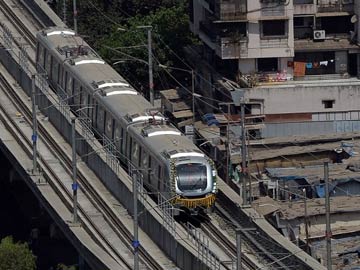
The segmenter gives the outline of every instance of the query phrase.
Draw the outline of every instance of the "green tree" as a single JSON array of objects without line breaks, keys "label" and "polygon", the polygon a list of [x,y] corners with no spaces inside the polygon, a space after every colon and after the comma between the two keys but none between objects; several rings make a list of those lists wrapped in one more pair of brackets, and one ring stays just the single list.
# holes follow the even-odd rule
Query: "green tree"
[{"label": "green tree", "polygon": [[74,266],[67,266],[63,264],[58,264],[56,270],[75,270],[77,269],[76,266],[72,265]]},{"label": "green tree", "polygon": [[[171,52],[174,51],[182,60],[184,57],[184,47],[197,42],[189,29],[188,0],[98,0],[87,1],[85,0],[78,0],[78,31],[91,46],[110,64],[120,59],[126,60],[124,64],[120,64],[115,67],[133,86],[139,90],[143,88],[147,89],[148,85],[148,67],[145,62],[147,62],[148,58],[146,46],[147,44],[147,38],[146,31],[135,28],[141,25],[151,25],[153,28],[153,53],[155,57],[154,82],[155,89],[163,88],[160,84],[160,70],[156,70],[156,62],[166,65],[171,66],[181,67],[181,61]],[[68,23],[71,28],[72,25],[72,6],[68,2]],[[121,51],[125,54],[118,53],[105,47],[117,48],[122,47]],[[58,14],[62,17],[61,6],[62,1],[60,1],[57,8]],[[127,29],[129,31],[119,31],[119,28]],[[134,61],[135,58],[143,60],[144,61]],[[130,47],[125,50],[123,47]]]},{"label": "green tree", "polygon": [[[127,59],[126,64],[116,66],[116,69],[138,88],[140,85],[147,86],[148,78],[148,68],[146,64],[142,64],[134,60],[134,58],[141,59],[147,62],[147,48],[146,50],[147,40],[146,31],[137,29],[137,26],[146,25],[151,25],[153,28],[153,42],[152,44],[155,61],[165,65],[179,67],[181,64],[175,54],[182,58],[184,54],[183,48],[188,45],[192,44],[196,41],[189,31],[189,20],[186,11],[187,6],[184,4],[179,4],[170,8],[162,7],[158,9],[146,16],[138,15],[127,20],[123,28],[129,29],[126,31],[119,31],[116,25],[110,34],[97,41],[96,44],[102,57],[109,63],[116,61],[115,59]],[[155,88],[159,88],[156,82],[158,75],[155,63],[155,70],[154,74],[155,82]],[[118,54],[113,50],[109,50],[108,47],[115,48],[122,48]]]},{"label": "green tree", "polygon": [[34,256],[29,248],[27,243],[22,243],[24,244],[14,242],[12,237],[9,236],[2,239],[0,245],[0,270],[32,270],[36,269],[36,256]]}]

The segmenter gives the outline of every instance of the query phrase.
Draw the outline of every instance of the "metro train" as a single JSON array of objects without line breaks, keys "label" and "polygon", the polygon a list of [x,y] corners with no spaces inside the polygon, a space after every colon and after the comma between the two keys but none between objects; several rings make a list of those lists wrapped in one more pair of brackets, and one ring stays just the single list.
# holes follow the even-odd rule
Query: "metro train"
[{"label": "metro train", "polygon": [[141,95],[120,75],[109,65],[97,55],[95,51],[79,36],[70,29],[59,27],[51,27],[36,33],[37,45],[36,60],[38,72],[46,73],[50,84],[58,94],[64,96],[74,112],[81,110],[90,119],[92,128],[100,134],[104,135],[114,142],[120,160],[124,165],[129,162],[142,172],[144,185],[152,192],[159,192],[174,205],[175,209],[184,209],[196,215],[200,210],[210,211],[215,202],[217,190],[217,172],[213,161],[197,148],[190,139],[186,137],[177,129],[168,123],[167,119]]}]

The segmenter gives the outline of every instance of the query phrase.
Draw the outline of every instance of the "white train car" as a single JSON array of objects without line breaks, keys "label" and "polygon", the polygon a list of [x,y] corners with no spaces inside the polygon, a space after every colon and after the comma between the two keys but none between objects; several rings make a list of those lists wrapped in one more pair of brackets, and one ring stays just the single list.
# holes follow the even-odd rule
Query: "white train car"
[{"label": "white train car", "polygon": [[176,208],[187,208],[193,213],[209,209],[214,205],[217,191],[216,184],[217,173],[213,162],[176,128],[169,124],[163,116],[120,75],[96,54],[81,37],[77,36],[71,29],[52,27],[37,33],[37,67],[39,72],[46,72],[50,83],[61,97],[66,99],[74,112],[81,109],[91,121],[92,128],[114,142],[119,157],[124,164],[130,162],[143,173],[145,186],[152,192],[161,192],[163,196],[171,201]]}]

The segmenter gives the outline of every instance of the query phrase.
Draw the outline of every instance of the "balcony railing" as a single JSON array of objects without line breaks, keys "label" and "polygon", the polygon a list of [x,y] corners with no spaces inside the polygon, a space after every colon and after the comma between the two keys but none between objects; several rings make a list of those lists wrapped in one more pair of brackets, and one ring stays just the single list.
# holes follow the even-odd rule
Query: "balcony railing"
[{"label": "balcony railing", "polygon": [[226,1],[222,0],[216,0],[215,11],[215,13],[219,20],[227,21],[240,20],[246,20],[247,18],[247,1],[245,0],[230,0]]},{"label": "balcony railing", "polygon": [[279,37],[275,38],[275,37],[273,38],[264,38],[260,39],[260,47],[263,48],[272,48],[287,47],[288,45],[288,37]]},{"label": "balcony railing", "polygon": [[228,37],[224,38],[219,39],[219,44],[217,44],[216,49],[216,53],[223,59],[235,59],[246,58],[248,55],[248,39],[245,37],[241,38],[240,40]]},{"label": "balcony railing", "polygon": [[332,12],[353,12],[354,10],[354,5],[353,0],[349,0],[347,1],[340,1],[336,3],[323,3],[320,1],[318,1],[317,9],[319,13]]},{"label": "balcony railing", "polygon": [[261,6],[261,15],[264,16],[285,16],[286,14],[286,10],[284,5],[274,4],[275,3],[263,2]]}]

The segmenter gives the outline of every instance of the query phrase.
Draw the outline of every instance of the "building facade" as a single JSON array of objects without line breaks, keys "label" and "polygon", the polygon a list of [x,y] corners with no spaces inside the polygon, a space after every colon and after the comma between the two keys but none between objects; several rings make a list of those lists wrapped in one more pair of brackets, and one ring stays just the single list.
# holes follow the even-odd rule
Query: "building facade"
[{"label": "building facade", "polygon": [[[192,0],[190,6],[190,28],[204,43],[202,58],[224,77],[235,81],[243,88],[242,92],[247,106],[247,113],[253,115],[265,115],[264,121],[278,131],[282,130],[278,123],[284,124],[284,137],[287,129],[286,125],[294,123],[314,122],[311,128],[312,134],[320,134],[324,132],[341,132],[342,128],[334,125],[333,121],[350,121],[351,128],[344,128],[344,131],[358,131],[360,116],[360,102],[357,101],[360,96],[359,65],[360,42],[358,14],[360,13],[360,2],[352,0]],[[222,94],[229,96],[223,89],[218,93],[212,88],[200,86],[206,95],[221,99]],[[298,134],[306,135],[309,130],[306,124],[303,129],[299,129]],[[212,76],[199,67],[199,73],[208,78]],[[264,137],[271,137],[274,132],[263,132]],[[317,126],[321,127],[317,133]]]}]

